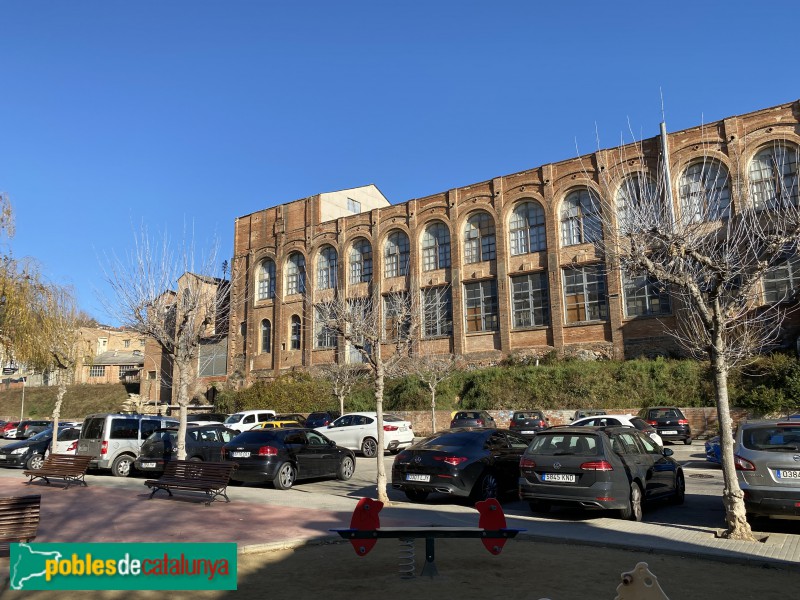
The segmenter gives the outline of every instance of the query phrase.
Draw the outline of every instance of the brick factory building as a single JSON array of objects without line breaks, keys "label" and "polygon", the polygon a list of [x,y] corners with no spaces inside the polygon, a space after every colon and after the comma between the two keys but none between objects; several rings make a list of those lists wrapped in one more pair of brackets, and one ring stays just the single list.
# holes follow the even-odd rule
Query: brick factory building
[{"label": "brick factory building", "polygon": [[[275,377],[283,372],[351,358],[315,319],[314,305],[342,292],[347,297],[370,295],[376,300],[402,290],[418,295],[424,317],[419,332],[419,349],[428,354],[453,353],[478,362],[492,362],[516,353],[538,357],[548,353],[613,358],[678,354],[665,328],[675,327],[677,306],[658,286],[644,279],[628,280],[603,264],[591,239],[602,231],[599,206],[618,204],[630,177],[652,176],[665,156],[669,169],[674,211],[689,210],[699,197],[712,192],[724,214],[736,213],[737,203],[770,195],[781,182],[794,181],[786,190],[797,200],[797,154],[800,143],[800,102],[793,102],[619,147],[546,165],[393,205],[372,185],[300,199],[237,218],[233,259],[228,370],[247,382]],[[793,266],[777,273],[763,291],[795,283]],[[783,151],[786,161],[777,170],[769,157]]]}]

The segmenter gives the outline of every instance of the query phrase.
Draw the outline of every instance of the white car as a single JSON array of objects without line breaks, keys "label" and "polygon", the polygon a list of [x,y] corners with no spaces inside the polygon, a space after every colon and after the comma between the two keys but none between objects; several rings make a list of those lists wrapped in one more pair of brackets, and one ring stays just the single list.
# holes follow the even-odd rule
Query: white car
[{"label": "white car", "polygon": [[574,421],[569,425],[578,426],[629,426],[641,431],[652,439],[657,444],[663,447],[663,441],[654,428],[641,418],[630,414],[608,414],[604,415],[587,416]]},{"label": "white car", "polygon": [[[361,452],[365,457],[375,457],[378,451],[377,438],[377,412],[357,412],[343,415],[327,426],[315,429],[340,446]],[[389,414],[384,414],[384,449],[396,454],[402,449],[411,445],[414,438],[411,423],[395,415]]]}]

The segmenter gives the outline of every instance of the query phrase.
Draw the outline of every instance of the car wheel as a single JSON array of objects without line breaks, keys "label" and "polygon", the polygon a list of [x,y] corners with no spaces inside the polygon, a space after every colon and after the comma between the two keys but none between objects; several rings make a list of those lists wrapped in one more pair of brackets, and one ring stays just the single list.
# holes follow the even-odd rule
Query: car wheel
[{"label": "car wheel", "polygon": [[340,463],[337,475],[337,478],[344,481],[349,480],[352,476],[355,469],[355,465],[353,459],[349,456],[345,456]]},{"label": "car wheel", "polygon": [[422,502],[426,500],[430,492],[421,490],[406,489],[404,490],[406,497],[410,500],[414,502]]},{"label": "car wheel", "polygon": [[472,489],[471,496],[472,500],[477,501],[483,501],[492,498],[498,498],[499,485],[496,476],[491,472],[485,472]]},{"label": "car wheel", "polygon": [[124,454],[123,456],[119,456],[113,461],[111,469],[113,475],[117,477],[126,477],[130,475],[133,464],[133,458]]},{"label": "car wheel", "polygon": [[282,490],[287,490],[291,488],[295,480],[296,474],[295,469],[292,464],[287,462],[282,464],[279,468],[276,476],[273,482],[276,488]]},{"label": "car wheel", "polygon": [[370,458],[374,457],[378,454],[378,449],[376,440],[368,437],[363,440],[361,447],[361,451],[364,456]]},{"label": "car wheel", "polygon": [[195,456],[188,459],[191,462],[202,462],[202,458],[200,457]]},{"label": "car wheel", "polygon": [[676,474],[675,488],[675,492],[671,499],[673,504],[680,505],[684,503],[685,499],[685,479],[683,474],[684,473],[680,472]]},{"label": "car wheel", "polygon": [[629,500],[628,506],[620,510],[620,517],[627,520],[640,521],[642,520],[642,494],[641,489],[636,482],[632,482],[631,484]]},{"label": "car wheel", "polygon": [[684,441],[683,443],[686,445],[690,445],[692,444],[692,440],[691,437],[687,437]]},{"label": "car wheel", "polygon": [[549,502],[540,500],[534,500],[529,502],[529,506],[532,512],[537,513],[545,513],[549,512],[551,508],[551,504]]},{"label": "car wheel", "polygon": [[30,470],[35,470],[41,468],[44,462],[44,456],[41,454],[34,454],[27,460],[26,464],[26,468]]}]

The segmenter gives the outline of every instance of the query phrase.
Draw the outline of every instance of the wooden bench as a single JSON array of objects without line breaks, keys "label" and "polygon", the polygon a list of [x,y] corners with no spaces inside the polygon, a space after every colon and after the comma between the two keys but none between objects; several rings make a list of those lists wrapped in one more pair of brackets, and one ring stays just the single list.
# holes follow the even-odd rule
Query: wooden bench
[{"label": "wooden bench", "polygon": [[230,502],[226,492],[232,472],[237,468],[238,464],[229,462],[210,462],[179,460],[170,460],[165,463],[164,473],[156,480],[148,480],[143,483],[152,489],[149,499],[159,490],[165,490],[172,496],[171,490],[178,489],[193,491],[203,491],[207,496],[206,506],[219,497],[224,497],[226,502]]},{"label": "wooden bench", "polygon": [[10,543],[29,542],[36,538],[40,516],[40,495],[30,495],[28,496],[0,498],[0,556],[8,556]]},{"label": "wooden bench", "polygon": [[45,459],[43,465],[38,469],[23,471],[23,474],[30,478],[28,484],[32,483],[36,478],[42,478],[49,486],[51,478],[58,478],[63,479],[66,483],[65,490],[73,483],[79,483],[85,486],[88,486],[84,478],[90,462],[92,458],[91,456],[59,454],[49,454]]}]

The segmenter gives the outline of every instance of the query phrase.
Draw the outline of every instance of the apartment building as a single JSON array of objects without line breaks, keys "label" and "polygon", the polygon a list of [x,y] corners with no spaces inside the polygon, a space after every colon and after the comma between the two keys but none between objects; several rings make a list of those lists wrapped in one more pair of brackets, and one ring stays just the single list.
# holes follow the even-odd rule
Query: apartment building
[{"label": "apartment building", "polygon": [[[677,306],[658,284],[641,277],[631,281],[603,263],[592,241],[604,231],[599,207],[622,206],[632,181],[640,183],[667,165],[673,211],[691,211],[705,198],[714,197],[721,218],[736,212],[741,198],[764,199],[781,187],[797,201],[797,156],[800,145],[800,102],[793,102],[523,171],[392,205],[374,185],[320,194],[268,208],[236,219],[232,276],[228,372],[246,382],[271,378],[289,370],[353,358],[315,317],[315,304],[331,298],[334,293],[384,300],[384,320],[393,319],[389,296],[399,291],[418,295],[422,321],[417,343],[424,353],[454,353],[476,362],[492,362],[514,353],[539,356],[552,352],[614,358],[679,354],[667,330],[676,326]],[[764,292],[795,284],[794,262],[764,284]],[[781,152],[785,159],[778,167],[772,157]],[[736,186],[747,186],[748,194],[735,194]]]}]

